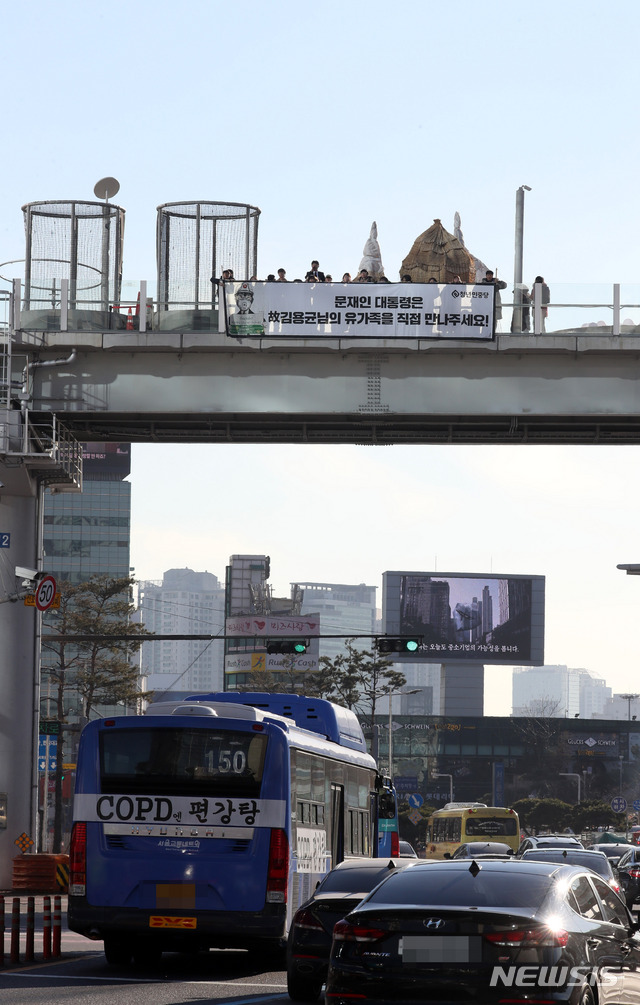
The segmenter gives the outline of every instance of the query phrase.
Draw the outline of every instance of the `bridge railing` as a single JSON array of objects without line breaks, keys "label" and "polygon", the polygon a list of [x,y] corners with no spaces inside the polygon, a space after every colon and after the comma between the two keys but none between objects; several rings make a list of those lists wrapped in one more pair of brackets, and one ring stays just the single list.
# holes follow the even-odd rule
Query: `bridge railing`
[{"label": "bridge railing", "polygon": [[[18,315],[10,310],[11,290],[0,288],[0,334],[11,327],[12,317],[21,331],[40,333],[97,331],[143,332],[152,337],[154,332],[219,332],[217,289],[212,287],[210,300],[196,303],[188,300],[158,304],[156,282],[123,281],[120,300],[110,305],[107,312],[92,309],[90,302],[84,303],[79,299],[69,306],[68,280],[62,280],[47,291],[47,300],[35,305],[32,296],[29,310],[21,310]],[[549,305],[542,303],[540,286],[530,289],[531,303],[521,307],[511,288],[502,291],[502,318],[497,320],[496,333],[500,335],[522,335],[576,333],[586,336],[613,335],[640,335],[640,284],[591,284],[555,283],[550,285]]]},{"label": "bridge railing", "polygon": [[11,319],[12,295],[8,290],[0,290],[0,409],[8,408],[11,395]]},{"label": "bridge railing", "polygon": [[[550,287],[550,300],[547,306],[539,301],[529,306],[529,334],[574,332],[579,331],[581,335],[620,334],[640,334],[640,284],[580,284],[558,283]],[[513,295],[507,296],[510,291],[506,290],[502,293],[504,309],[502,322],[497,329],[500,334],[520,331],[516,323],[519,317],[518,310],[514,310]],[[530,292],[533,300],[534,291],[539,294],[539,287],[534,287]]]}]

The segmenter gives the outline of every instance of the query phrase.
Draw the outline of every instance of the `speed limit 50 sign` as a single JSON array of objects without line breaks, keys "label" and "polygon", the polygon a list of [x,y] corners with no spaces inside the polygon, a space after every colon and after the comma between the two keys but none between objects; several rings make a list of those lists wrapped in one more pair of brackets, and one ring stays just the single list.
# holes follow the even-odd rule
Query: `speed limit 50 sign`
[{"label": "speed limit 50 sign", "polygon": [[53,576],[47,575],[39,583],[35,593],[35,605],[39,611],[46,611],[53,603],[56,595],[56,582]]}]

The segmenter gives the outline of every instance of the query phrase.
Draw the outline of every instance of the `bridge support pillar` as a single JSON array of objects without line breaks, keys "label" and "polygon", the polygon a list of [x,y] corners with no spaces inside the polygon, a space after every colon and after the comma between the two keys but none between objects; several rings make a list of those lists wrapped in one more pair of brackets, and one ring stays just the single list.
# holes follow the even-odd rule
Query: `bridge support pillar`
[{"label": "bridge support pillar", "polygon": [[6,486],[12,480],[13,468],[5,469],[0,459],[0,532],[3,542],[10,546],[0,549],[0,724],[0,800],[5,797],[6,819],[0,818],[0,889],[12,889],[12,860],[21,851],[15,842],[23,834],[36,841],[37,803],[37,745],[39,689],[38,658],[36,654],[36,637],[39,615],[34,607],[25,607],[22,599],[9,602],[8,597],[20,589],[20,580],[15,578],[15,565],[37,569],[37,520],[38,510],[37,487],[26,477],[21,490],[8,494]]},{"label": "bridge support pillar", "polygon": [[441,664],[440,706],[440,715],[459,716],[480,716],[484,715],[483,706],[484,682],[484,668],[483,664],[457,662]]}]

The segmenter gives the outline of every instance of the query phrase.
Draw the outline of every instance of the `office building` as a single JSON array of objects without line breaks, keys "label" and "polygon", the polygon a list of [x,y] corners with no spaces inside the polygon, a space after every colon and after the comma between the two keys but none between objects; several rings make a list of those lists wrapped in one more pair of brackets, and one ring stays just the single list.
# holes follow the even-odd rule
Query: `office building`
[{"label": "office building", "polygon": [[[607,705],[611,697],[611,690],[603,679],[582,668],[569,668],[564,665],[547,665],[538,667],[515,667],[513,671],[512,688],[512,715],[567,718],[604,718]],[[606,718],[612,718],[607,711]]]},{"label": "office building", "polygon": [[321,619],[323,637],[320,641],[319,655],[333,659],[339,654],[344,652],[346,639],[351,635],[364,637],[354,639],[354,646],[359,649],[369,650],[373,648],[373,636],[377,631],[376,616],[376,587],[363,584],[345,584],[302,582],[292,585],[292,589],[298,588],[302,593],[301,614],[319,613]]},{"label": "office building", "polygon": [[220,636],[220,639],[163,639],[144,643],[141,650],[141,672],[147,677],[145,690],[154,691],[159,698],[167,691],[176,692],[217,691],[223,688],[225,590],[215,575],[208,572],[196,572],[186,568],[165,571],[162,582],[142,582],[139,587],[139,614],[146,629],[158,635]]},{"label": "office building", "polygon": [[43,524],[44,570],[55,577],[57,582],[67,581],[75,585],[86,581],[94,575],[107,575],[113,577],[127,577],[130,573],[130,533],[131,485],[126,479],[130,472],[130,443],[84,443],[83,448],[83,492],[59,492],[48,488],[45,493]]}]

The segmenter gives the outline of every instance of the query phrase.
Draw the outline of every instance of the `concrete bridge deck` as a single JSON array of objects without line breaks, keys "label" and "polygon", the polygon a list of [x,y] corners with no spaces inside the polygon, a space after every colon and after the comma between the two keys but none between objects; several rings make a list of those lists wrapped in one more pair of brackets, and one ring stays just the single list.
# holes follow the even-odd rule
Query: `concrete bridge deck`
[{"label": "concrete bridge deck", "polygon": [[13,343],[13,382],[27,364],[30,415],[34,421],[55,412],[78,439],[157,442],[482,443],[640,443],[640,335],[582,328],[551,334],[498,334],[494,341],[329,338],[299,339],[251,338],[242,342],[218,332],[21,332]]}]

